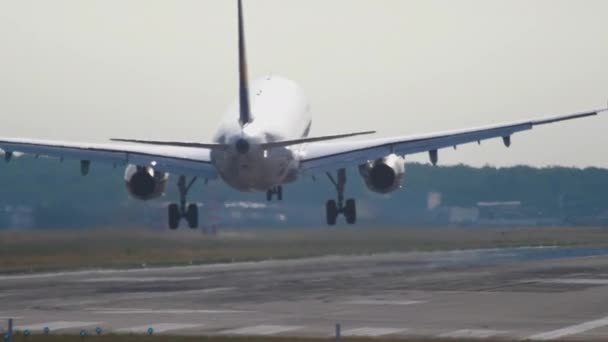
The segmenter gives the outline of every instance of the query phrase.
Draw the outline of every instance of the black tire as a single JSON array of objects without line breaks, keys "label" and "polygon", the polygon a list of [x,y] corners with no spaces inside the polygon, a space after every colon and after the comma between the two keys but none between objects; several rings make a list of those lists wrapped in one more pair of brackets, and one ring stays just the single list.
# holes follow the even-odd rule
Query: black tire
[{"label": "black tire", "polygon": [[354,199],[349,199],[346,201],[344,213],[346,218],[346,222],[349,224],[355,224],[357,219],[356,210],[356,203]]},{"label": "black tire", "polygon": [[333,226],[336,224],[336,220],[338,215],[338,210],[337,205],[335,200],[328,200],[326,203],[326,216],[327,224],[331,226]]},{"label": "black tire", "polygon": [[278,186],[277,189],[277,199],[280,201],[284,200],[283,199],[283,190],[282,186]]},{"label": "black tire", "polygon": [[188,222],[189,228],[194,229],[198,228],[198,207],[196,204],[192,203],[188,205],[187,209],[186,218]]},{"label": "black tire", "polygon": [[266,197],[266,198],[268,202],[272,201],[272,192],[271,190],[267,190]]},{"label": "black tire", "polygon": [[173,230],[177,229],[179,227],[180,215],[179,208],[177,204],[170,204],[168,208],[168,214],[169,228]]}]

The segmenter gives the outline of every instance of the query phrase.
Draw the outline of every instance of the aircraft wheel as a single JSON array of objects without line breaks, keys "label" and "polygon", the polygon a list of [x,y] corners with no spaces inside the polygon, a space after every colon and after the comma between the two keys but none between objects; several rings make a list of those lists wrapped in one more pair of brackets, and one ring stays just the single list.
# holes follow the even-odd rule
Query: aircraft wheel
[{"label": "aircraft wheel", "polygon": [[280,201],[284,200],[283,199],[283,191],[282,186],[278,186],[277,189],[277,199]]},{"label": "aircraft wheel", "polygon": [[189,204],[187,209],[186,218],[188,222],[188,224],[191,229],[195,229],[198,228],[198,207],[196,204],[192,203],[190,204]]},{"label": "aircraft wheel", "polygon": [[169,228],[173,230],[177,229],[179,227],[180,215],[179,209],[178,205],[173,203],[174,204],[170,204],[168,208]]},{"label": "aircraft wheel", "polygon": [[338,215],[338,210],[337,205],[335,200],[328,200],[326,203],[326,216],[327,224],[331,226],[333,226],[336,224],[336,220]]},{"label": "aircraft wheel", "polygon": [[355,224],[357,219],[356,212],[356,203],[354,199],[348,199],[346,202],[344,212],[347,224]]}]

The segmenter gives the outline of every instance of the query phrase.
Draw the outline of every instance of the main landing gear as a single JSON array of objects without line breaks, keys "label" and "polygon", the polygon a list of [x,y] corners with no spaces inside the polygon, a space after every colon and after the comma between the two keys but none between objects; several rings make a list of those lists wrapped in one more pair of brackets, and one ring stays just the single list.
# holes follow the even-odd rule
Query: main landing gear
[{"label": "main landing gear", "polygon": [[283,197],[283,192],[282,185],[281,187],[280,185],[268,190],[267,191],[266,195],[267,201],[272,201],[274,195],[276,195],[278,201],[282,201]]},{"label": "main landing gear", "polygon": [[339,214],[344,214],[347,224],[355,224],[357,219],[356,212],[356,203],[354,199],[348,199],[344,202],[344,191],[346,183],[346,169],[339,169],[337,173],[337,178],[335,178],[327,171],[327,175],[336,188],[337,194],[337,200],[328,200],[326,203],[326,212],[327,224],[331,226],[335,225]]},{"label": "main landing gear", "polygon": [[168,206],[169,228],[173,230],[178,228],[181,219],[183,218],[187,221],[188,225],[192,230],[198,227],[198,207],[195,203],[186,204],[186,197],[188,192],[197,179],[197,177],[192,178],[188,184],[185,176],[180,176],[177,184],[180,195],[180,205],[173,203]]}]

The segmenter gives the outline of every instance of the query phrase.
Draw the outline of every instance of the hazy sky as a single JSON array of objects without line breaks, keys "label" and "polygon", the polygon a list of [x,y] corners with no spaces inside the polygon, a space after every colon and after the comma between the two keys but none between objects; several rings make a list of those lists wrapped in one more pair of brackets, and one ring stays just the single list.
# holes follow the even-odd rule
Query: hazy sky
[{"label": "hazy sky", "polygon": [[[251,78],[271,72],[299,81],[311,100],[313,115],[313,135],[377,129],[380,136],[416,134],[603,107],[608,97],[608,1],[455,0],[244,0]],[[0,0],[0,135],[100,142],[112,137],[209,141],[221,115],[237,93],[236,42],[236,0]],[[539,128],[513,136],[513,146],[507,151],[499,140],[440,152],[440,164],[505,165],[522,164],[545,165],[608,166],[608,112],[603,116]],[[409,160],[426,160],[425,156],[413,156]]]}]

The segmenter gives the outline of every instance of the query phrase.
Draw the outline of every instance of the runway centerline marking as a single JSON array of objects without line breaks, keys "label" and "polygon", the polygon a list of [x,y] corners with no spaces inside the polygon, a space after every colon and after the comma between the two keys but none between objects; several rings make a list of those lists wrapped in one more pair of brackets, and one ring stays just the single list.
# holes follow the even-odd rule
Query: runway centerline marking
[{"label": "runway centerline marking", "polygon": [[123,295],[122,297],[128,299],[146,299],[163,298],[181,296],[187,296],[199,294],[210,294],[214,293],[231,291],[237,289],[234,287],[219,287],[217,288],[211,288],[195,290],[172,291],[164,292],[153,292],[147,291],[139,292],[135,292],[128,294]]},{"label": "runway centerline marking", "polygon": [[345,302],[345,304],[356,305],[412,305],[426,303],[423,301],[412,300],[410,301],[402,301],[380,300],[370,300],[364,299],[362,300],[353,300]]},{"label": "runway centerline marking", "polygon": [[90,322],[68,321],[55,321],[53,322],[49,322],[33,324],[26,324],[15,327],[15,329],[21,331],[26,330],[35,331],[42,330],[47,327],[52,331],[67,329],[90,326],[102,324],[104,322]]},{"label": "runway centerline marking", "polygon": [[342,331],[342,336],[349,336],[358,337],[358,336],[365,337],[363,336],[372,337],[376,337],[395,334],[402,333],[408,330],[404,328],[389,328],[367,327],[362,327],[360,328],[351,329]]},{"label": "runway centerline marking", "polygon": [[162,314],[173,314],[177,315],[186,314],[220,314],[243,313],[250,313],[254,311],[238,310],[216,310],[194,309],[168,309],[164,310],[144,309],[100,309],[91,311],[96,314]]},{"label": "runway centerline marking", "polygon": [[608,316],[600,319],[589,321],[579,324],[570,326],[555,330],[545,332],[533,335],[525,338],[531,340],[551,340],[560,338],[566,336],[573,335],[585,332],[596,328],[603,327],[608,325]]},{"label": "runway centerline marking", "polygon": [[295,326],[273,325],[255,325],[257,326],[252,326],[235,329],[227,330],[220,332],[221,335],[273,335],[290,331],[296,330],[302,328],[302,326]]},{"label": "runway centerline marking", "polygon": [[439,335],[439,337],[444,338],[487,338],[498,335],[507,333],[504,331],[493,330],[485,329],[460,329],[462,330],[457,330],[442,334]]},{"label": "runway centerline marking", "polygon": [[539,278],[541,279],[533,279],[523,280],[520,282],[528,283],[532,282],[537,283],[561,284],[565,284],[578,285],[576,284],[585,285],[608,285],[608,279],[578,278],[549,278],[545,279]]},{"label": "runway centerline marking", "polygon": [[124,328],[114,330],[114,332],[119,333],[147,333],[149,328],[153,329],[154,333],[159,333],[176,330],[189,329],[201,327],[204,325],[202,324],[186,324],[164,323],[152,323],[154,324],[143,325]]},{"label": "runway centerline marking", "polygon": [[146,282],[161,282],[184,281],[192,281],[204,279],[204,277],[141,277],[137,278],[133,277],[96,277],[98,278],[93,278],[74,280],[74,282],[91,283],[116,282],[124,282],[128,283],[131,282],[135,283]]}]

